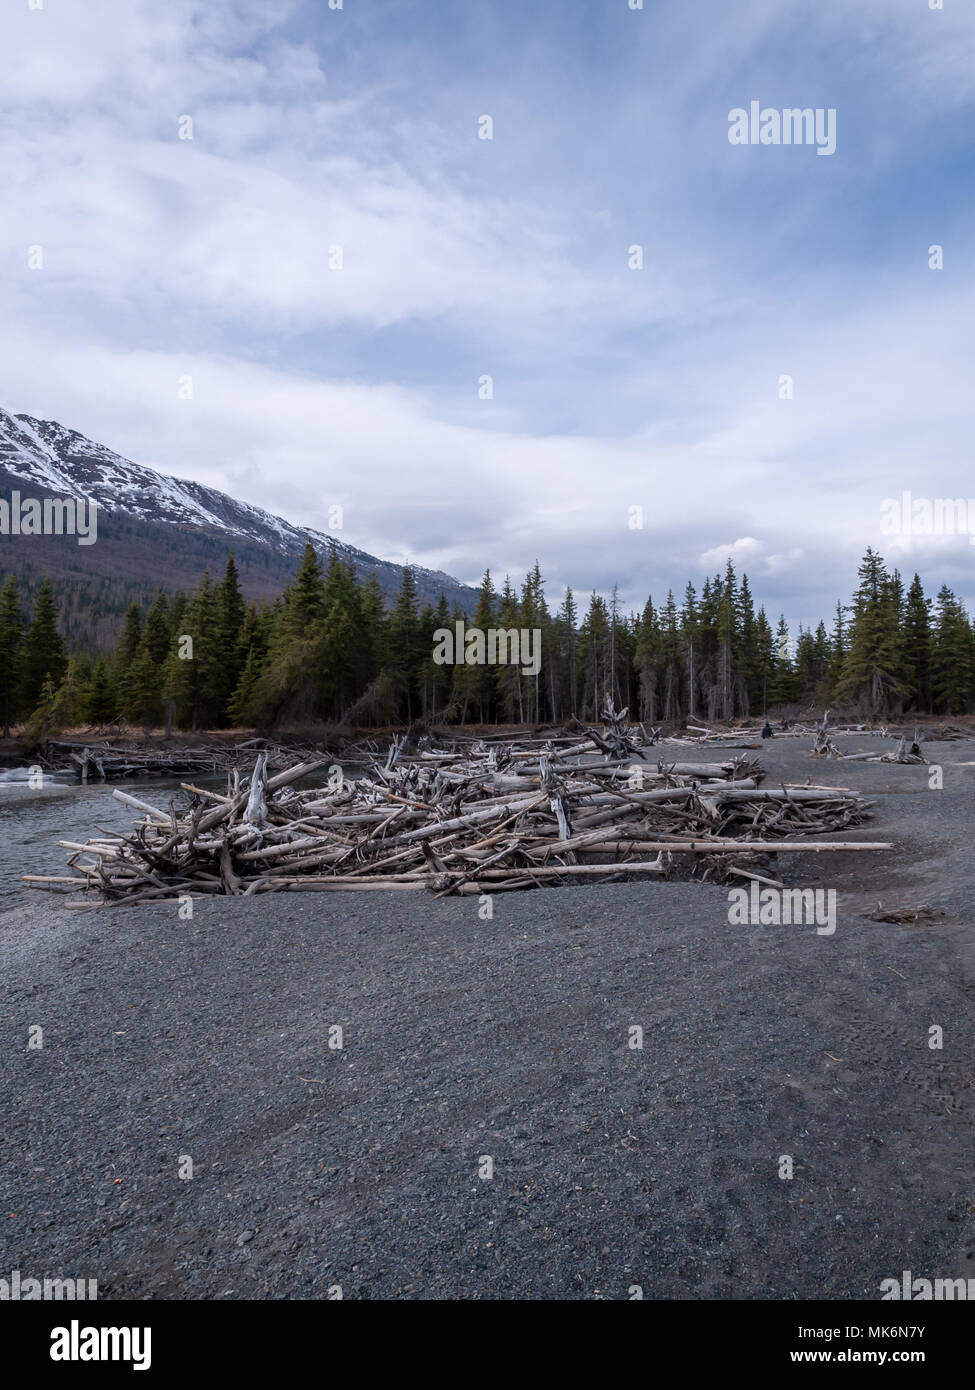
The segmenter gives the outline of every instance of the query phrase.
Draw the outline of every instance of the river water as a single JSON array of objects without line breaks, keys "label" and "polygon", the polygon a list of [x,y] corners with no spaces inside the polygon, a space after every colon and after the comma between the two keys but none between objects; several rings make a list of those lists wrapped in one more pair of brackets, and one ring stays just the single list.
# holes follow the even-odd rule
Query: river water
[{"label": "river water", "polygon": [[[122,782],[77,784],[73,775],[45,775],[43,788],[29,786],[26,769],[0,770],[0,910],[41,897],[41,890],[27,889],[21,882],[21,874],[59,874],[71,872],[66,863],[67,850],[57,847],[61,839],[83,842],[100,828],[115,831],[129,830],[140,813],[112,797],[116,786],[166,811],[170,796],[178,793],[179,779],[127,779]],[[226,780],[223,776],[192,779],[200,785],[222,786]],[[186,802],[185,793],[178,801]]]}]

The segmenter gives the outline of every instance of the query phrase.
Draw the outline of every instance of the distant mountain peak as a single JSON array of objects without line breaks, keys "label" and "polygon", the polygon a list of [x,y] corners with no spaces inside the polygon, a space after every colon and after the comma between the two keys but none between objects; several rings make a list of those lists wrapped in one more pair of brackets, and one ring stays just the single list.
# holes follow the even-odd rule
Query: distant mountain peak
[{"label": "distant mountain peak", "polygon": [[[79,575],[78,556],[70,553],[66,537],[0,537],[0,569],[35,573],[40,563],[62,580],[78,583],[122,573],[130,587],[141,577],[147,587],[185,588],[194,586],[205,567],[215,570],[233,549],[244,589],[252,597],[270,597],[279,592],[293,572],[308,540],[324,558],[333,549],[354,565],[363,578],[375,573],[388,599],[398,590],[403,567],[368,554],[331,535],[293,524],[262,509],[194,481],[175,478],[134,462],[58,422],[0,410],[0,495],[18,489],[23,495],[84,497],[98,503],[99,542],[85,554],[84,571]],[[411,565],[421,603],[436,603],[442,590],[450,603],[471,610],[477,592],[449,575]],[[140,548],[136,567],[129,552],[135,543]],[[118,562],[113,571],[111,551]]]}]

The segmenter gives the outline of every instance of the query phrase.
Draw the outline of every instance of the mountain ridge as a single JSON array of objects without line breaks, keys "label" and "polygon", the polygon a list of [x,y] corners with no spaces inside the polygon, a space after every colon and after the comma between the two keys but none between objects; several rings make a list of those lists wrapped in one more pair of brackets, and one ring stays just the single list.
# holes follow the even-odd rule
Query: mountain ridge
[{"label": "mountain ridge", "polygon": [[[123,610],[134,598],[145,602],[160,585],[170,592],[195,588],[204,569],[219,572],[232,550],[247,599],[273,599],[290,579],[309,540],[324,561],[334,551],[351,563],[364,578],[374,573],[389,603],[401,585],[403,566],[372,555],[336,537],[286,521],[261,508],[194,481],[176,478],[135,462],[59,422],[0,410],[0,496],[8,499],[13,491],[94,501],[98,508],[98,541],[79,550],[74,536],[0,536],[0,571],[16,574],[30,592],[46,572],[71,597],[69,627],[78,625],[87,611],[96,645],[110,637]],[[442,591],[449,602],[471,612],[477,591],[446,573],[412,565],[420,603],[436,603]]]}]

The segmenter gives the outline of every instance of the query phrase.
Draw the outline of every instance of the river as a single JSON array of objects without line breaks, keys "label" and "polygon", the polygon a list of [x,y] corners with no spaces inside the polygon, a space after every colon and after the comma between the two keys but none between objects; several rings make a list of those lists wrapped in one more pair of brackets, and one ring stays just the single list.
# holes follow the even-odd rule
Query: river
[{"label": "river", "polygon": [[[70,872],[65,862],[69,851],[58,847],[58,840],[84,841],[99,828],[114,831],[126,831],[138,817],[138,812],[115,799],[112,794],[116,786],[165,810],[170,796],[179,790],[179,778],[126,779],[122,782],[77,784],[73,774],[45,774],[43,787],[29,786],[26,769],[0,770],[0,911],[13,905],[14,900],[28,901],[28,895],[39,891],[25,888],[20,879],[22,874],[58,874]],[[224,776],[192,779],[202,785],[223,785]]]}]

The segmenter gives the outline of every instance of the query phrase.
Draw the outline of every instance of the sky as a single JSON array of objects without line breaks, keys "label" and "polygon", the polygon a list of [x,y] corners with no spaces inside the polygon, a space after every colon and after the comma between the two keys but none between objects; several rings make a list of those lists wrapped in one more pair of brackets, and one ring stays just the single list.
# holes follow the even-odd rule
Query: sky
[{"label": "sky", "polygon": [[[734,562],[771,614],[809,625],[850,595],[867,544],[933,591],[945,581],[972,605],[974,548],[966,535],[885,534],[883,502],[890,497],[973,498],[975,5],[962,0],[716,0],[531,0],[261,0],[5,0],[0,10],[4,79],[0,100],[0,406],[69,425],[141,463],[216,487],[295,522],[327,530],[330,507],[342,507],[344,541],[385,558],[442,569],[475,584],[485,568],[518,581],[537,557],[554,607],[566,582],[580,594],[617,585],[625,606],[638,608]],[[815,145],[731,144],[729,113],[759,107],[835,110],[835,152],[820,156]]]}]

